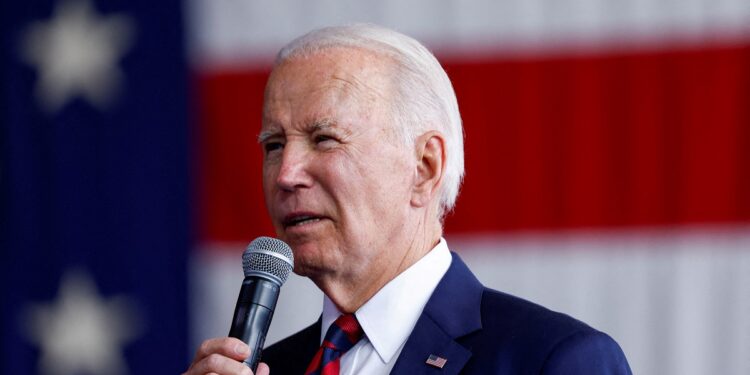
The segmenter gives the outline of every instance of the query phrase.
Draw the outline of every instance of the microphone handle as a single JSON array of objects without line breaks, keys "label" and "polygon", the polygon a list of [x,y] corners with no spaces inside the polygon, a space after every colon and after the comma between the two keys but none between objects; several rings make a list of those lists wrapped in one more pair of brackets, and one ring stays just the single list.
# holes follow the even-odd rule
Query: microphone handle
[{"label": "microphone handle", "polygon": [[259,277],[245,277],[242,284],[228,337],[235,337],[249,345],[251,351],[250,356],[243,362],[255,372],[261,357],[261,353],[279,295],[280,286],[273,282]]}]

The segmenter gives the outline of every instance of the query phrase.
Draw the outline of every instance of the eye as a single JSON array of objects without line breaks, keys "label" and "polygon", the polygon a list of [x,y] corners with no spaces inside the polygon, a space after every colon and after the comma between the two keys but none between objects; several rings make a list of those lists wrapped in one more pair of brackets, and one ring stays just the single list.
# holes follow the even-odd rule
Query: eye
[{"label": "eye", "polygon": [[282,149],[284,145],[280,142],[276,141],[269,141],[263,144],[263,146],[266,154],[268,154],[274,151]]},{"label": "eye", "polygon": [[314,141],[317,145],[318,144],[335,141],[336,140],[332,137],[327,135],[319,134],[314,136]]}]

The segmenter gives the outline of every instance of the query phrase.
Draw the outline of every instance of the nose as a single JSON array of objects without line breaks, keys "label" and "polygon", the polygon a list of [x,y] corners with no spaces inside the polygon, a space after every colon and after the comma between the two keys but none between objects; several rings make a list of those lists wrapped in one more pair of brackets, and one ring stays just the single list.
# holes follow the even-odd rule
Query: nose
[{"label": "nose", "polygon": [[305,151],[304,146],[293,142],[288,142],[283,149],[281,162],[278,174],[276,178],[276,185],[283,191],[293,191],[297,189],[311,186],[312,180],[308,170],[311,161],[309,153]]}]

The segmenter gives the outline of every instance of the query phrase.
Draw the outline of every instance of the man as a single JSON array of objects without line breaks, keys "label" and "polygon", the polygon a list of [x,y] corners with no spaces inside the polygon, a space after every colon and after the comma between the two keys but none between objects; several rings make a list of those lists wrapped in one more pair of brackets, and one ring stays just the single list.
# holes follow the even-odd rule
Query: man
[{"label": "man", "polygon": [[[484,288],[442,238],[442,218],[454,206],[463,174],[463,134],[456,99],[450,81],[436,59],[417,40],[371,24],[318,29],[294,41],[280,51],[266,87],[262,128],[259,138],[264,153],[263,186],[268,211],[279,238],[293,247],[296,273],[311,278],[325,294],[323,317],[310,327],[266,349],[257,374],[302,374],[416,374],[420,373],[515,374],[624,374],[631,373],[623,353],[613,339],[571,318],[508,295]],[[249,355],[247,347],[236,339],[223,338],[204,341],[187,374],[251,374],[240,361]]]}]

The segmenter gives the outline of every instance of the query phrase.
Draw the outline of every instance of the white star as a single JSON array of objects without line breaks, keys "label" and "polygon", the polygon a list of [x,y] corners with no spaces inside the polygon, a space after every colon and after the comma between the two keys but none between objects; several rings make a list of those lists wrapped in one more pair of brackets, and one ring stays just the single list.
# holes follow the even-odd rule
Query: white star
[{"label": "white star", "polygon": [[70,100],[77,96],[87,99],[91,104],[102,110],[106,109],[117,93],[123,75],[117,64],[129,45],[133,28],[132,23],[127,17],[120,15],[101,17],[95,13],[87,0],[66,0],[58,4],[51,19],[45,22],[35,22],[29,26],[24,36],[23,47],[23,55],[29,63],[37,67],[38,75],[36,87],[36,94],[42,108],[51,114],[58,111]]},{"label": "white star", "polygon": [[40,346],[39,372],[46,375],[103,374],[127,374],[127,368],[122,349],[123,345],[138,336],[140,330],[133,304],[124,297],[114,297],[106,301],[101,299],[92,280],[89,275],[80,271],[69,271],[62,279],[56,302],[52,304],[37,305],[29,309],[28,329],[30,338]]}]

